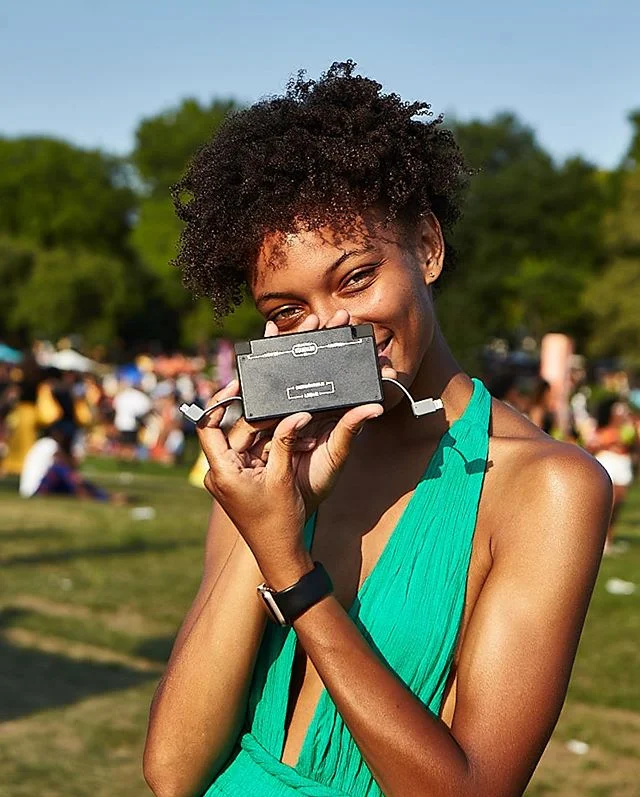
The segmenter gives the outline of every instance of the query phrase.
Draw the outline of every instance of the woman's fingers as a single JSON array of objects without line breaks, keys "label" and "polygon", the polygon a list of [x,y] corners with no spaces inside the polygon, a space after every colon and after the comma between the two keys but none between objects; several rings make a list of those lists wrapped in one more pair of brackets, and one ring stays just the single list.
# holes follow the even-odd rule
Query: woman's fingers
[{"label": "woman's fingers", "polygon": [[292,477],[294,471],[293,462],[294,453],[296,452],[301,430],[311,421],[312,417],[309,412],[299,412],[284,418],[275,429],[268,452],[267,472],[278,481],[286,481]]},{"label": "woman's fingers", "polygon": [[247,421],[243,416],[236,421],[227,434],[229,446],[238,453],[242,453],[250,449],[257,441],[262,433],[268,434],[277,424],[277,420],[268,420],[251,423]]},{"label": "woman's fingers", "polygon": [[327,445],[331,459],[338,468],[342,467],[350,451],[353,442],[360,432],[367,421],[382,415],[383,409],[380,404],[366,404],[354,408],[346,412],[340,419],[331,432],[327,441]]},{"label": "woman's fingers", "polygon": [[[196,426],[198,437],[202,448],[212,468],[216,460],[225,455],[229,448],[227,440],[219,426],[226,410],[226,404],[202,417]],[[238,380],[233,380],[229,384],[215,394],[206,406],[210,407],[223,400],[239,394],[239,384]]]},{"label": "woman's fingers", "polygon": [[345,309],[338,309],[334,314],[325,324],[325,328],[331,328],[348,325],[350,322],[350,316],[349,312]]}]

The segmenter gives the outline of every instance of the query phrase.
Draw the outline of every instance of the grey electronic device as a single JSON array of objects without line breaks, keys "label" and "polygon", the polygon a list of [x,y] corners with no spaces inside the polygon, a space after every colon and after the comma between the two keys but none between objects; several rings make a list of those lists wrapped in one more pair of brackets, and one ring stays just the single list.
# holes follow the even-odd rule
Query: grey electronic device
[{"label": "grey electronic device", "polygon": [[363,404],[383,402],[382,382],[394,384],[409,400],[415,418],[430,414],[443,408],[442,399],[427,398],[415,401],[401,381],[388,377],[381,377],[372,324],[361,324],[297,333],[286,334],[236,343],[235,348],[241,395],[224,399],[203,410],[195,404],[181,404],[180,411],[196,425],[208,414],[234,401],[242,401],[245,419],[255,421],[284,417],[299,411],[316,412],[326,410],[346,409]]},{"label": "grey electronic device", "polygon": [[283,417],[299,411],[316,412],[326,410],[344,409],[363,404],[383,401],[383,391],[372,324],[363,324],[355,326],[345,326],[300,333],[286,334],[237,343],[235,350],[245,418],[254,421]]}]

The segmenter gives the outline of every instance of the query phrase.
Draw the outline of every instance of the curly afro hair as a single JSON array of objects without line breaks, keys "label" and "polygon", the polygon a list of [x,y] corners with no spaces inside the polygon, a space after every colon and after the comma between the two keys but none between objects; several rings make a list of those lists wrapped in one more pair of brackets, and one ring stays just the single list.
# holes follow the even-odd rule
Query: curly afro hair
[{"label": "curly afro hair", "polygon": [[339,232],[346,232],[358,216],[371,209],[382,210],[387,222],[399,221],[409,228],[427,214],[434,213],[446,234],[460,214],[461,190],[468,174],[460,151],[450,132],[441,126],[442,116],[429,121],[419,118],[431,115],[428,103],[407,103],[395,94],[383,94],[379,83],[354,74],[354,62],[334,63],[317,81],[305,80],[303,72],[289,82],[284,96],[271,97],[228,117],[214,138],[196,153],[182,179],[171,189],[177,214],[184,224],[175,265],[182,269],[184,283],[194,294],[211,298],[216,314],[222,316],[239,304],[266,234],[330,226]]}]

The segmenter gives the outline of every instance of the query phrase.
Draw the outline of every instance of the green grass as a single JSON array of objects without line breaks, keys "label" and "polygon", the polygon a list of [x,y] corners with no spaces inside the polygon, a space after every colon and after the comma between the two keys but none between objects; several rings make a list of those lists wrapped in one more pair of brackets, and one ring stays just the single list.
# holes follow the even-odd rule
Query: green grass
[{"label": "green grass", "polygon": [[[134,521],[128,507],[83,503],[62,499],[18,499],[14,480],[0,482],[0,721],[0,797],[133,797],[148,794],[142,778],[140,762],[149,701],[178,626],[198,586],[210,498],[187,484],[187,466],[170,469],[153,463],[129,465],[93,460],[85,465],[92,478],[111,490],[125,490],[135,498],[135,505],[155,508],[155,519]],[[562,718],[527,794],[531,797],[588,795],[640,796],[640,691],[637,686],[640,651],[640,590],[631,596],[613,596],[604,589],[610,577],[640,582],[640,488],[634,489],[623,512],[617,534],[630,544],[626,553],[603,561]],[[577,756],[565,748],[569,739],[585,740],[591,747],[587,756]]]}]

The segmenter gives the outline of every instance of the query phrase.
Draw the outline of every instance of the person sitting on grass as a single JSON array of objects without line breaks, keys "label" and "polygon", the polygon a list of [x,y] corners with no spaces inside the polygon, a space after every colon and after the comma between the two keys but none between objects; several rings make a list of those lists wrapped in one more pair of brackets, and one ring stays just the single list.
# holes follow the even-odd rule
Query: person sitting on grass
[{"label": "person sitting on grass", "polygon": [[110,494],[83,477],[79,470],[73,451],[73,437],[63,427],[53,426],[44,437],[40,438],[32,447],[26,456],[20,480],[19,492],[24,497],[59,495],[72,496],[86,500],[93,500],[118,504],[126,503],[126,497],[121,493]]}]

